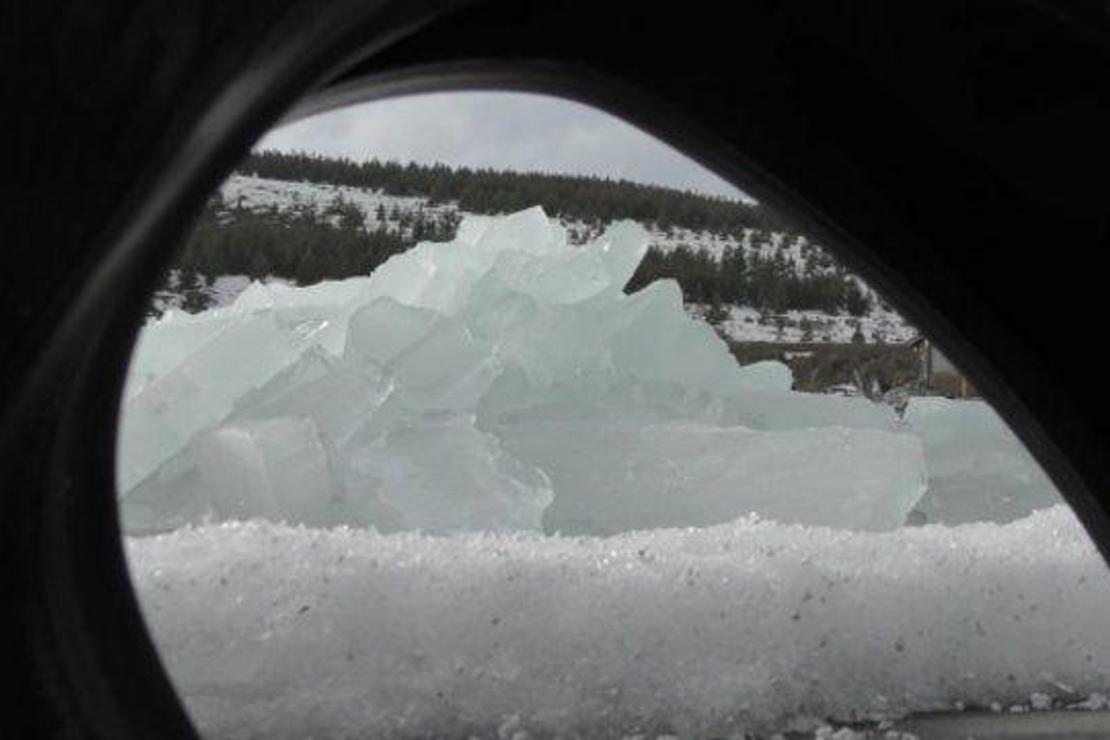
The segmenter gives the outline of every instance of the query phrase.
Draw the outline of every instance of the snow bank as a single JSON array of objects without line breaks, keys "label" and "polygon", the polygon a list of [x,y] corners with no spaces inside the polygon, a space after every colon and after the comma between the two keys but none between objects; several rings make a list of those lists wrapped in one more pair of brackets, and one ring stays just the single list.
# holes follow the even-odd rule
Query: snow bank
[{"label": "snow bank", "polygon": [[300,287],[252,284],[231,305],[193,316],[172,312],[144,328],[130,371],[121,422],[119,477],[124,525],[131,533],[166,531],[185,524],[260,516],[315,525],[345,524],[435,532],[536,530],[604,534],[651,526],[710,525],[752,512],[780,521],[883,531],[900,526],[925,487],[920,440],[898,432],[892,410],[869,401],[790,392],[790,371],[776,362],[741,369],[710,326],[687,315],[677,283],[660,280],[629,296],[622,291],[647,249],[648,233],[632,222],[615,223],[596,241],[581,247],[568,246],[565,230],[535,208],[504,217],[466,219],[453,243],[422,243],[382,264],[371,277]]},{"label": "snow bank", "polygon": [[1031,694],[1071,702],[1110,691],[1109,573],[1070,511],[1057,507],[1006,525],[925,526],[888,533],[858,533],[745,520],[703,529],[636,532],[605,538],[546,537],[530,534],[432,536],[295,528],[256,521],[192,528],[127,543],[135,583],[157,645],[196,723],[210,737],[512,736],[517,732],[614,737],[641,732],[704,736],[744,730],[770,732],[804,716],[843,720],[890,717],[907,711],[1025,702]]},{"label": "snow bank", "polygon": [[928,472],[928,490],[916,507],[931,521],[954,524],[976,521],[1008,522],[1025,516],[1035,510],[1062,503],[1062,499],[1052,482],[1001,418],[986,402],[975,400],[952,400],[931,397],[910,399],[904,417],[909,429],[924,440]]}]

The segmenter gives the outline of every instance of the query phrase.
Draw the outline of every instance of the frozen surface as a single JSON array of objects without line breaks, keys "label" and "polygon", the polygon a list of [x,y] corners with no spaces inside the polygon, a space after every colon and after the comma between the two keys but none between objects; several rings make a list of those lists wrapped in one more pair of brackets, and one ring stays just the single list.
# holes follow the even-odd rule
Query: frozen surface
[{"label": "frozen surface", "polygon": [[1089,702],[1110,693],[1109,579],[1105,566],[1069,510],[1059,506],[1008,524],[932,525],[886,533],[847,532],[746,519],[705,529],[638,532],[603,538],[546,537],[530,534],[432,536],[298,528],[258,521],[191,528],[126,543],[140,600],[165,662],[196,723],[208,737],[512,737],[517,731],[539,736],[724,735],[741,730],[769,732],[826,719],[886,718],[915,710]]},{"label": "frozen surface", "polygon": [[905,413],[905,420],[910,430],[922,438],[925,446],[928,471],[928,491],[917,507],[928,520],[951,524],[986,520],[1004,522],[1023,517],[1032,511],[1063,502],[1055,486],[1005,423],[986,402],[975,400],[954,400],[922,397],[911,399]]},{"label": "frozen surface", "polygon": [[162,532],[185,524],[257,517],[316,525],[334,523],[436,532],[541,530],[603,535],[638,528],[716,524],[752,512],[783,522],[883,531],[900,526],[925,488],[926,473],[920,439],[900,432],[891,408],[865,400],[795,393],[788,368],[774,361],[740,368],[712,327],[685,312],[677,283],[662,279],[629,296],[622,291],[648,248],[648,232],[632,222],[613,223],[595,242],[572,247],[562,226],[535,207],[509,216],[466,219],[451,243],[421,243],[381,265],[370,277],[305,286],[252,283],[229,305],[192,316],[172,311],[144,328],[131,368],[122,417],[119,474],[124,525],[132,533]]}]

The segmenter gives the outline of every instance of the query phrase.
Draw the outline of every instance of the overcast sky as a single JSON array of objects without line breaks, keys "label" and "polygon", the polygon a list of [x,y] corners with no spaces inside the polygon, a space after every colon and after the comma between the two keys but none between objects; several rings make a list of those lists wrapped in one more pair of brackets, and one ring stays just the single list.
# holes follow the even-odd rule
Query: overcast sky
[{"label": "overcast sky", "polygon": [[739,190],[670,147],[617,118],[590,107],[547,96],[493,92],[467,93],[460,92],[423,95],[358,105],[310,118],[275,130],[262,139],[256,147],[346,156],[358,161],[370,158],[516,170],[595,175],[663,185],[734,198],[741,196]]}]

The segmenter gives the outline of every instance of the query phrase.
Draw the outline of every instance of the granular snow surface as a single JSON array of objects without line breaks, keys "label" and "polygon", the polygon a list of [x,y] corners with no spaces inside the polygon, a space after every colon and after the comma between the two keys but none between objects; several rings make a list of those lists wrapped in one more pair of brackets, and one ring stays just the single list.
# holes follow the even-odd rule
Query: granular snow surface
[{"label": "granular snow surface", "polygon": [[966,706],[1067,705],[1110,692],[1110,580],[1104,563],[1068,508],[1056,506],[1008,524],[931,525],[881,533],[786,525],[750,518],[702,529],[665,529],[599,537],[544,536],[536,533],[435,536],[344,528],[314,529],[256,521],[189,527],[154,537],[126,539],[139,599],[170,673],[200,730],[209,737],[489,737],[770,734],[801,725],[896,717],[909,712]]}]

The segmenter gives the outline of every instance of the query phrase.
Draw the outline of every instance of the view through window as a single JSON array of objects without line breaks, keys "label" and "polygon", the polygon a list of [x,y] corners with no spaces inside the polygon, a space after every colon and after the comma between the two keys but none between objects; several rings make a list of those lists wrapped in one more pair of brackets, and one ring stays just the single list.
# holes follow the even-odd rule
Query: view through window
[{"label": "view through window", "polygon": [[131,363],[121,417],[118,487],[129,562],[145,616],[177,688],[201,731],[208,737],[554,737],[769,736],[903,737],[896,721],[915,713],[944,710],[1006,713],[1107,707],[1110,585],[1102,559],[1038,465],[955,365],[820,244],[689,160],[619,120],[578,104],[530,95],[455,92],[358,106],[297,123],[265,138],[211,198],[153,301]]}]

